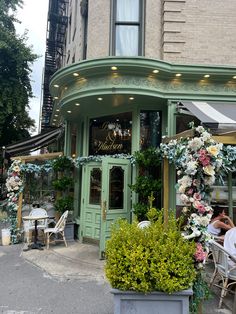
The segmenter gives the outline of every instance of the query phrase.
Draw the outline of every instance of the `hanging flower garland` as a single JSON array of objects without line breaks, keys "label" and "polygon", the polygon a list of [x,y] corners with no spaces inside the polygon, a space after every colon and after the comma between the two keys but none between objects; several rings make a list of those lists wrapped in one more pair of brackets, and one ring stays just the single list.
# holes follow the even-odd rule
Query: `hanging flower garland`
[{"label": "hanging flower garland", "polygon": [[104,158],[109,157],[116,158],[125,159],[129,160],[132,165],[136,161],[132,155],[124,154],[117,154],[115,155],[103,155],[83,157],[79,157],[75,159],[65,156],[61,156],[53,160],[47,160],[44,164],[40,165],[29,163],[23,164],[21,160],[15,160],[10,167],[8,171],[8,176],[6,180],[6,185],[8,193],[7,195],[8,199],[7,201],[8,219],[11,227],[11,242],[14,244],[19,242],[20,238],[20,229],[17,228],[17,217],[18,205],[20,193],[22,193],[24,189],[24,180],[23,178],[25,173],[33,173],[39,175],[44,172],[48,173],[54,170],[55,163],[61,160],[68,163],[77,168],[78,168],[92,161],[101,162]]},{"label": "hanging flower garland", "polygon": [[188,223],[187,223],[184,235],[187,239],[195,238],[196,242],[196,252],[194,256],[197,264],[197,268],[201,268],[206,257],[208,249],[207,246],[210,236],[207,231],[207,227],[210,222],[213,211],[212,207],[210,205],[212,186],[215,182],[217,175],[220,175],[220,169],[222,169],[224,157],[223,150],[223,145],[214,141],[210,133],[205,130],[201,125],[195,129],[195,136],[192,138],[181,138],[178,140],[173,140],[166,144],[162,144],[161,148],[164,157],[168,158],[170,163],[175,163],[178,178],[177,185],[177,190],[180,194],[181,202],[185,205],[183,208],[183,212],[188,218]]},{"label": "hanging flower garland", "polygon": [[17,213],[19,197],[20,194],[23,190],[24,185],[22,172],[21,169],[21,160],[15,160],[10,167],[8,171],[8,177],[6,181],[6,185],[8,194],[7,193],[8,201],[7,205],[8,213],[8,221],[10,222],[11,230],[11,241],[13,244],[18,242],[20,230],[17,227]]}]

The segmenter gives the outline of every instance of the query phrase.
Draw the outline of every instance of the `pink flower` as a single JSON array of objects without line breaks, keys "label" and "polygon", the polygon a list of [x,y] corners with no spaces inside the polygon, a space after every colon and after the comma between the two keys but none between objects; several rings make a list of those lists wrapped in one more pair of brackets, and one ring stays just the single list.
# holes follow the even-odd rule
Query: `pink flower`
[{"label": "pink flower", "polygon": [[201,199],[201,197],[200,193],[194,193],[193,196],[194,199],[198,201],[202,200]]},{"label": "pink flower", "polygon": [[197,212],[201,214],[205,213],[206,209],[204,205],[199,201],[195,200],[197,201],[194,201],[193,206],[199,211]]},{"label": "pink flower", "polygon": [[193,189],[191,187],[187,192],[188,195],[192,195],[193,193]]},{"label": "pink flower", "polygon": [[205,253],[201,244],[202,243],[197,243],[196,246],[196,251],[194,255],[194,257],[197,262],[201,262],[204,261],[207,255],[206,251]]}]

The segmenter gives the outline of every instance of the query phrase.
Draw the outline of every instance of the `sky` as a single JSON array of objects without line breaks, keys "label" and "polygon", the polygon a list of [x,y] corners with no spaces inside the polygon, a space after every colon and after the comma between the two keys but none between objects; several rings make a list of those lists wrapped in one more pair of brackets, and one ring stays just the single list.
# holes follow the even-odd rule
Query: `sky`
[{"label": "sky", "polygon": [[41,95],[42,78],[44,66],[44,59],[46,47],[46,36],[47,20],[48,4],[48,0],[24,0],[24,4],[23,8],[17,11],[17,17],[21,22],[21,24],[16,24],[16,30],[18,34],[22,35],[26,29],[28,31],[28,35],[27,45],[32,47],[33,52],[40,56],[37,61],[33,64],[32,68],[31,83],[34,96],[30,101],[30,106],[31,108],[29,112],[30,116],[36,121],[37,128],[33,135],[38,134],[39,116],[40,113]]}]

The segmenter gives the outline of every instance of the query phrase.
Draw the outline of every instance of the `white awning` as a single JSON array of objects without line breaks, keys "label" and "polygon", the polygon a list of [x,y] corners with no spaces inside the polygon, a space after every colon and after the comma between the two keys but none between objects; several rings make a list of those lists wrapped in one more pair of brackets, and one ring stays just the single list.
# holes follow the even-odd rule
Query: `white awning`
[{"label": "white awning", "polygon": [[200,120],[205,127],[212,129],[218,129],[231,130],[236,129],[236,103],[227,103],[215,102],[193,101],[181,101],[182,107],[186,108]]}]

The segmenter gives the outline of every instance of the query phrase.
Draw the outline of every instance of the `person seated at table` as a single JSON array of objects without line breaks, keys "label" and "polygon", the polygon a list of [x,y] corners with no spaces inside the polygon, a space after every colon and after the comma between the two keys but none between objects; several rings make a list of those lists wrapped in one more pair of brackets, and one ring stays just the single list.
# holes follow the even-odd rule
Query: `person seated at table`
[{"label": "person seated at table", "polygon": [[236,227],[233,227],[225,233],[224,242],[224,247],[230,254],[236,258]]},{"label": "person seated at table", "polygon": [[230,217],[226,215],[223,207],[217,207],[217,206],[213,208],[214,210],[214,212],[212,216],[211,221],[207,228],[207,231],[216,238],[216,240],[222,241],[223,243],[224,239],[224,234],[221,234],[229,230],[234,227],[234,224]]}]

